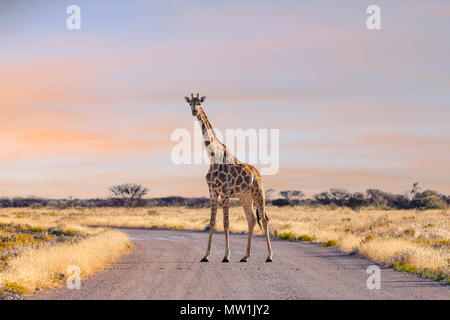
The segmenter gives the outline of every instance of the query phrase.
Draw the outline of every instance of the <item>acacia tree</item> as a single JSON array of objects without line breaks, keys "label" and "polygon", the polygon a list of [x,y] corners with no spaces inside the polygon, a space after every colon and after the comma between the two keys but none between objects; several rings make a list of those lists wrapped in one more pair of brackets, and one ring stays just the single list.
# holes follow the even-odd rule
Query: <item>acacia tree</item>
[{"label": "acacia tree", "polygon": [[318,194],[314,194],[314,196],[313,197],[316,202],[322,205],[327,205],[331,204],[331,201],[329,192],[325,191]]},{"label": "acacia tree", "polygon": [[414,199],[421,191],[421,187],[419,186],[419,182],[414,182],[409,193],[411,195],[411,199]]},{"label": "acacia tree", "polygon": [[331,201],[334,203],[338,206],[344,206],[347,204],[348,200],[350,197],[350,193],[346,190],[342,188],[332,188],[329,190]]},{"label": "acacia tree", "polygon": [[295,205],[299,203],[300,201],[305,195],[302,191],[298,190],[284,190],[286,191],[281,191],[280,193],[291,205]]},{"label": "acacia tree", "polygon": [[349,195],[347,202],[347,205],[351,208],[356,211],[359,211],[361,207],[367,203],[367,200],[362,192],[356,192]]},{"label": "acacia tree", "polygon": [[138,184],[130,183],[125,183],[127,184],[116,185],[109,188],[109,189],[112,194],[112,198],[118,200],[121,204],[123,206],[128,208],[136,206],[142,198],[144,196],[148,193],[149,189]]}]

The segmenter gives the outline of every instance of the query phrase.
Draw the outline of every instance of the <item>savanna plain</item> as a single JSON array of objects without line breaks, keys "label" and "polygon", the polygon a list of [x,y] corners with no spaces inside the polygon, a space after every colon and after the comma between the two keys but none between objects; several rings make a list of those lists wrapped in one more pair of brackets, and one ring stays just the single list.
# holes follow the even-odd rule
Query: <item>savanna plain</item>
[{"label": "savanna plain", "polygon": [[[209,226],[210,208],[169,207],[125,208],[86,208],[76,207],[65,209],[45,208],[0,208],[0,298],[19,297],[39,290],[61,286],[69,275],[68,266],[78,266],[83,278],[106,266],[131,250],[133,245],[127,236],[115,227],[138,228],[161,228],[195,230],[207,230]],[[412,273],[422,277],[431,278],[444,284],[450,284],[450,210],[382,210],[366,208],[356,211],[345,208],[313,207],[303,206],[281,207],[269,206],[267,210],[271,235],[289,241],[304,241],[327,247],[338,247],[343,253],[360,255],[395,270]],[[237,233],[247,232],[247,222],[241,207],[231,207],[230,212],[230,231]],[[224,231],[221,222],[221,210],[218,210],[216,231]],[[256,227],[255,234],[262,234]]]}]

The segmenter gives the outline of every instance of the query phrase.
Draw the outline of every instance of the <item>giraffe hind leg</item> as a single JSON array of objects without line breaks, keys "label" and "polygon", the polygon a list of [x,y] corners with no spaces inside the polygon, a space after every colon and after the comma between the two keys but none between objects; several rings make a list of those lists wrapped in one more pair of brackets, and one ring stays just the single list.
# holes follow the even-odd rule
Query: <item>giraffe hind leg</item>
[{"label": "giraffe hind leg", "polygon": [[267,245],[268,255],[266,261],[267,262],[272,262],[273,260],[273,254],[271,246],[269,233],[268,228],[268,222],[266,218],[264,217],[262,220],[263,227]]},{"label": "giraffe hind leg", "polygon": [[252,208],[253,202],[251,195],[247,195],[245,196],[240,198],[242,206],[243,206],[246,217],[248,224],[248,240],[247,244],[246,255],[239,261],[242,262],[247,262],[251,254],[251,244],[254,228],[256,223]]},{"label": "giraffe hind leg", "polygon": [[257,212],[258,216],[260,219],[262,224],[262,228],[264,233],[267,245],[267,249],[268,253],[267,257],[266,262],[272,262],[273,260],[273,255],[268,228],[268,218],[265,211],[265,207],[264,198],[260,194],[255,201],[257,204]]}]

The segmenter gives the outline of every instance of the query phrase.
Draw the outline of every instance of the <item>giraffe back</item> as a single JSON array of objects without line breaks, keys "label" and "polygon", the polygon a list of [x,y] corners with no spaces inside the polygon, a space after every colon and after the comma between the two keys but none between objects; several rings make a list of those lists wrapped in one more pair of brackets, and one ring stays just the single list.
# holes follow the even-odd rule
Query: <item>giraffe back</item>
[{"label": "giraffe back", "polygon": [[231,198],[238,198],[243,195],[251,192],[253,196],[254,192],[258,192],[254,189],[260,189],[262,185],[261,177],[257,169],[250,165],[243,163],[239,163],[235,164],[211,164],[210,168],[206,176],[206,178],[209,188],[217,194],[221,196],[228,196]]}]

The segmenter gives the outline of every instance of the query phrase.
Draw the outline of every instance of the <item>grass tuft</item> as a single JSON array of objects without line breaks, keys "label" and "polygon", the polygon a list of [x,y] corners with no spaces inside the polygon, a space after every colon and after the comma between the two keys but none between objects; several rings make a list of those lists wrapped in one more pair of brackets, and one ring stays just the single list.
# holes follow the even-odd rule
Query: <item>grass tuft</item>
[{"label": "grass tuft", "polygon": [[65,235],[68,236],[73,236],[77,235],[77,232],[76,231],[71,229],[68,229],[64,231]]},{"label": "grass tuft", "polygon": [[321,245],[324,247],[334,247],[338,246],[338,242],[335,240],[330,240],[322,242],[321,241]]},{"label": "grass tuft", "polygon": [[277,237],[283,240],[296,240],[296,239],[295,235],[291,232],[283,232],[285,233],[281,233],[277,235]]},{"label": "grass tuft", "polygon": [[408,272],[408,273],[416,275],[423,278],[429,278],[440,282],[447,285],[450,285],[450,278],[448,275],[440,274],[421,269],[415,267],[407,264],[397,262],[393,264],[393,269],[396,271],[401,271]]},{"label": "grass tuft", "polygon": [[314,237],[312,237],[306,234],[304,234],[300,235],[297,239],[297,240],[306,242],[310,242],[314,241]]},{"label": "grass tuft", "polygon": [[34,227],[30,229],[31,232],[36,233],[41,233],[43,232],[43,228],[39,227]]},{"label": "grass tuft", "polygon": [[26,287],[14,282],[5,281],[3,288],[0,291],[3,291],[4,294],[10,294],[14,295],[19,294],[25,294],[29,293],[29,291]]}]

